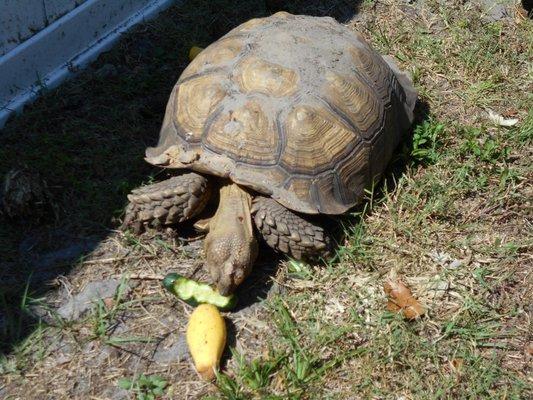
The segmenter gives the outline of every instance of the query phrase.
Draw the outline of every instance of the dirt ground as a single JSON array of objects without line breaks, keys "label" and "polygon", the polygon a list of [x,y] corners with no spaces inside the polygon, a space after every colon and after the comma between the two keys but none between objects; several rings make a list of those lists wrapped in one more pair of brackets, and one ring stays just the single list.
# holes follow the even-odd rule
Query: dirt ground
[{"label": "dirt ground", "polygon": [[[46,182],[53,211],[44,217],[12,221],[0,216],[1,331],[0,398],[12,399],[148,399],[157,395],[157,379],[164,381],[162,399],[228,398],[233,399],[524,399],[532,396],[533,337],[531,327],[532,208],[533,74],[533,25],[515,1],[347,1],[258,1],[190,0],[176,5],[127,34],[113,50],[102,55],[86,70],[54,91],[43,87],[44,95],[0,131],[0,171],[2,175],[14,167],[26,167]],[[202,265],[202,237],[188,225],[176,232],[147,232],[140,237],[118,230],[128,192],[136,186],[164,178],[166,174],[144,163],[144,148],[155,143],[170,90],[188,61],[190,46],[206,46],[248,18],[265,16],[282,9],[295,13],[330,16],[364,35],[380,53],[393,55],[412,76],[420,95],[413,138],[399,149],[384,181],[370,194],[365,204],[342,221],[347,234],[334,259],[314,265],[287,261],[263,247],[253,273],[238,292],[238,308],[226,314],[230,339],[217,382],[202,382],[194,372],[184,339],[185,324],[192,309],[161,288],[160,278],[170,271],[207,281]],[[387,310],[383,282],[400,277],[429,311],[422,318],[410,322]],[[126,377],[134,384],[129,390],[118,384]]]}]

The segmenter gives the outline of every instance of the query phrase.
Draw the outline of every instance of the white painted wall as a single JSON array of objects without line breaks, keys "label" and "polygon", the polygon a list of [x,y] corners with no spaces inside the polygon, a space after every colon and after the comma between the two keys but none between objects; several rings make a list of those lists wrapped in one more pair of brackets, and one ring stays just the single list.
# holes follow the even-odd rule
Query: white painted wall
[{"label": "white painted wall", "polygon": [[0,0],[0,56],[5,54],[12,49],[75,8],[86,0]]},{"label": "white painted wall", "polygon": [[53,88],[91,61],[101,52],[109,48],[127,29],[144,20],[155,16],[158,12],[172,4],[176,0],[0,0],[0,129],[12,113],[20,111],[23,105],[37,97],[43,87]]}]

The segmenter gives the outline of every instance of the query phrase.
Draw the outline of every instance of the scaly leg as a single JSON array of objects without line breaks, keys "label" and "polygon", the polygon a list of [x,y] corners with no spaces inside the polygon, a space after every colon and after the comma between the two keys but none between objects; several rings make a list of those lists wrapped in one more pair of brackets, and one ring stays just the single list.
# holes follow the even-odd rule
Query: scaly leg
[{"label": "scaly leg", "polygon": [[205,177],[196,173],[186,173],[154,184],[141,187],[134,190],[127,196],[130,202],[126,209],[124,221],[121,228],[126,229],[131,227],[138,235],[146,225],[155,227],[179,223],[189,219],[202,211],[208,200],[210,193],[208,181]]},{"label": "scaly leg", "polygon": [[259,231],[268,245],[275,250],[286,254],[296,259],[309,258],[314,258],[327,255],[330,245],[330,238],[324,233],[324,229],[320,226],[312,223],[284,207],[274,200],[270,198],[258,196],[254,200],[252,211],[255,214],[254,221]]}]

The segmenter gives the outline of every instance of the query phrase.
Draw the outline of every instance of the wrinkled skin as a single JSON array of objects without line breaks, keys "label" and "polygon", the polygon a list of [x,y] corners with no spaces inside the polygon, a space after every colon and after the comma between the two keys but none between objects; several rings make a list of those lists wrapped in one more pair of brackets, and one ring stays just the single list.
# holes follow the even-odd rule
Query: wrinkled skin
[{"label": "wrinkled skin", "polygon": [[257,256],[257,244],[252,227],[250,210],[252,201],[250,194],[235,184],[230,183],[220,188],[220,202],[215,215],[209,222],[208,226],[209,232],[206,237],[204,246],[206,261],[206,267],[217,286],[218,291],[223,295],[227,295],[233,292],[251,272],[253,264]]}]

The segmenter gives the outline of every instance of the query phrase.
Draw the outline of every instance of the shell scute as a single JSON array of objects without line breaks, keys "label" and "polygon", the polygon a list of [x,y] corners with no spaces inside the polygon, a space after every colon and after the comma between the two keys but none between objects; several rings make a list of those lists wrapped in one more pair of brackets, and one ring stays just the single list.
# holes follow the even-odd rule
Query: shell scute
[{"label": "shell scute", "polygon": [[247,44],[240,37],[228,37],[219,40],[199,53],[192,63],[189,64],[180,77],[180,81],[207,71],[220,68],[229,62],[238,58],[238,57],[244,50]]},{"label": "shell scute", "polygon": [[276,149],[279,145],[279,137],[273,120],[266,114],[257,101],[251,100],[238,108],[226,110],[220,113],[210,126],[203,143],[211,150],[219,153],[224,152],[236,161],[262,165],[275,164],[277,157]]},{"label": "shell scute", "polygon": [[386,105],[390,103],[393,92],[391,89],[393,84],[393,72],[381,57],[369,48],[354,46],[350,51],[353,63],[361,73],[367,77],[380,99]]},{"label": "shell scute", "polygon": [[230,34],[241,33],[247,33],[255,30],[259,27],[268,23],[269,22],[269,18],[254,18],[247,21],[235,28],[230,32]]},{"label": "shell scute", "polygon": [[204,129],[205,123],[217,106],[223,100],[226,95],[226,91],[220,82],[221,77],[214,75],[205,75],[183,82],[177,86],[175,95],[176,97],[175,118],[180,128],[184,133],[184,140],[199,141]]},{"label": "shell scute", "polygon": [[285,131],[286,141],[281,158],[281,164],[290,171],[311,175],[324,170],[333,168],[338,161],[346,156],[357,142],[361,140],[360,136],[347,125],[338,117],[324,107],[318,107],[318,105],[297,105],[290,111],[285,119]]},{"label": "shell scute", "polygon": [[357,76],[348,78],[332,72],[327,72],[326,77],[327,82],[325,89],[325,98],[345,115],[349,118],[365,139],[370,139],[377,132],[381,129],[380,126],[383,120],[384,108],[383,104],[371,87]]},{"label": "shell scute", "polygon": [[295,93],[298,88],[298,75],[295,71],[277,64],[271,63],[256,57],[247,57],[237,68],[237,72],[235,79],[244,93],[256,92],[277,97],[289,96]]},{"label": "shell scute", "polygon": [[365,188],[370,179],[371,172],[369,167],[371,145],[361,142],[359,146],[353,150],[351,154],[337,165],[336,170],[339,181],[340,193],[343,202],[348,204],[357,200],[363,198]]},{"label": "shell scute", "polygon": [[292,177],[287,180],[285,184],[285,188],[291,193],[299,200],[303,200],[307,199],[312,190],[312,181],[310,178],[296,177]]},{"label": "shell scute", "polygon": [[343,204],[341,192],[342,188],[340,187],[335,173],[332,172],[323,176],[314,183],[314,191],[313,196],[317,205],[319,212],[324,212],[336,214],[342,214],[345,210]]}]

